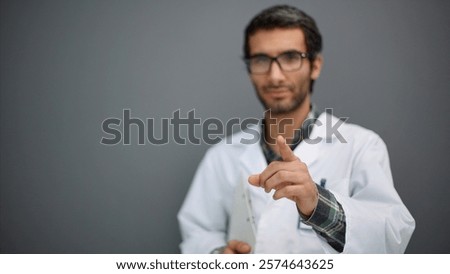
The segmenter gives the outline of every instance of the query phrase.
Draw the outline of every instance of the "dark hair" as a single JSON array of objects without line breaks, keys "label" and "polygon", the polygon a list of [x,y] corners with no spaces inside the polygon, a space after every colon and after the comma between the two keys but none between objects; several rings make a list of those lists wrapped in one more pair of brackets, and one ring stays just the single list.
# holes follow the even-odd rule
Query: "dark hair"
[{"label": "dark hair", "polygon": [[249,44],[249,37],[259,30],[269,30],[277,28],[299,28],[304,32],[306,41],[307,51],[310,57],[308,57],[311,61],[315,59],[316,55],[322,51],[322,38],[318,28],[317,27],[314,19],[304,12],[294,7],[286,5],[278,5],[266,9],[262,11],[253,18],[247,26],[245,30],[244,45],[244,58],[249,58],[250,53]]}]

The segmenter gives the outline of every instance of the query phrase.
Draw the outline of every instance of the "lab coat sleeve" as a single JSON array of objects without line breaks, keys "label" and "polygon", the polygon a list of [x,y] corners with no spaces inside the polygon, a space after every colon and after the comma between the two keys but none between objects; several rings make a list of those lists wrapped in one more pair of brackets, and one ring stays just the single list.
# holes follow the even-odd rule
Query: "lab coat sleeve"
[{"label": "lab coat sleeve", "polygon": [[354,159],[353,168],[349,184],[349,196],[334,192],[336,198],[344,209],[346,217],[346,241],[343,253],[404,253],[415,227],[415,221],[401,200],[394,187],[390,167],[388,154],[386,146],[379,136],[374,134],[367,140]]},{"label": "lab coat sleeve", "polygon": [[209,253],[216,248],[226,245],[226,231],[228,216],[227,207],[224,203],[225,199],[232,196],[230,193],[230,187],[225,181],[225,175],[222,171],[217,153],[213,148],[208,151],[199,166],[197,170],[190,188],[183,204],[178,214],[178,219],[182,237],[182,241],[180,248],[182,253]]}]

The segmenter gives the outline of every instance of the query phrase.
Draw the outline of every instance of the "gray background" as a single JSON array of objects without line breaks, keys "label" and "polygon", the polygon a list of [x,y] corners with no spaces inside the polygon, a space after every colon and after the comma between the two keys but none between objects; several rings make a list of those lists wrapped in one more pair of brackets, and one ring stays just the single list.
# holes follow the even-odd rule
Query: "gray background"
[{"label": "gray background", "polygon": [[[183,117],[193,108],[199,118],[217,117],[224,122],[233,117],[261,117],[262,109],[255,96],[240,59],[244,27],[252,16],[275,1],[15,1],[1,1],[1,36],[0,59],[1,117],[0,252],[5,253],[177,253],[180,238],[176,216],[196,168],[208,145],[178,145],[173,142],[165,146],[137,145],[137,132],[133,127],[132,145],[103,146],[99,139],[106,136],[101,129],[101,122],[108,117],[121,117],[123,108],[130,108],[132,117],[166,119],[179,108]],[[407,253],[450,253],[449,217],[449,129],[450,1],[335,1],[289,1],[315,17],[324,37],[325,68],[315,88],[313,99],[320,109],[332,107],[336,115],[350,117],[350,121],[378,132],[388,145],[397,190],[418,223]]]}]

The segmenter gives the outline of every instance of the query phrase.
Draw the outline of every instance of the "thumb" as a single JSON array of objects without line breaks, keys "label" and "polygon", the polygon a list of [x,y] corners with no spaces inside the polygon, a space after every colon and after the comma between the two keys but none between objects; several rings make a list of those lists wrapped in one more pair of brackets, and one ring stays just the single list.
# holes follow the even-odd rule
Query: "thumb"
[{"label": "thumb", "polygon": [[255,174],[253,175],[252,175],[248,177],[248,181],[251,185],[259,187],[260,185],[260,181],[259,174]]},{"label": "thumb", "polygon": [[285,138],[284,138],[280,135],[279,135],[276,140],[277,145],[279,149],[280,156],[282,157],[283,161],[293,161],[298,160],[298,157],[296,156],[295,155],[289,146],[286,142]]}]

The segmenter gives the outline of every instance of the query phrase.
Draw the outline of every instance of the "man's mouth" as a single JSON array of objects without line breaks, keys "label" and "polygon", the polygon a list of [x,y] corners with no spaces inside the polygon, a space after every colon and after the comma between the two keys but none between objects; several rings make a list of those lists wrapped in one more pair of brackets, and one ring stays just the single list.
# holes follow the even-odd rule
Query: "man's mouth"
[{"label": "man's mouth", "polygon": [[289,95],[290,94],[290,90],[289,89],[285,87],[280,87],[282,88],[272,88],[266,89],[265,93],[269,96],[276,99],[283,98]]}]

